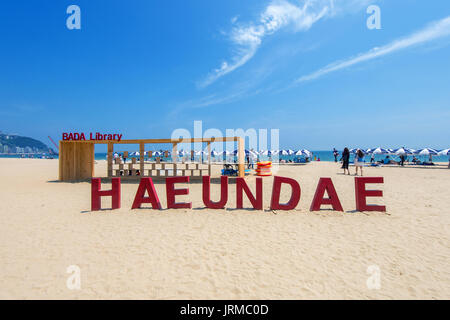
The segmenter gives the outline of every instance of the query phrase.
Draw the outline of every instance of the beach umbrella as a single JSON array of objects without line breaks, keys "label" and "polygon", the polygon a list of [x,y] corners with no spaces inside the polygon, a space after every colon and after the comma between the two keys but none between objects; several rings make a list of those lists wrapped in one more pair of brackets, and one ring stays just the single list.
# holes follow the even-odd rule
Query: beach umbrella
[{"label": "beach umbrella", "polygon": [[423,148],[425,149],[418,150],[416,153],[416,154],[425,156],[434,155],[438,155],[438,153],[435,149],[427,148]]},{"label": "beach umbrella", "polygon": [[162,152],[158,151],[154,151],[152,154],[155,156],[161,156],[162,154]]},{"label": "beach umbrella", "polygon": [[380,147],[372,149],[371,153],[376,154],[388,154],[391,152],[387,149],[385,149],[383,148]]},{"label": "beach umbrella", "polygon": [[219,155],[220,153],[214,150],[211,151],[211,156],[213,156],[214,157]]},{"label": "beach umbrella", "polygon": [[291,149],[286,149],[288,150],[284,150],[289,154],[287,155],[292,155],[296,152],[295,151]]},{"label": "beach umbrella", "polygon": [[289,152],[286,150],[280,150],[279,154],[282,155],[289,155]]},{"label": "beach umbrella", "polygon": [[259,154],[261,155],[270,156],[272,154],[270,150],[261,150]]},{"label": "beach umbrella", "polygon": [[220,153],[223,155],[229,155],[233,152],[227,151],[229,150],[225,150]]},{"label": "beach umbrella", "polygon": [[304,155],[303,151],[301,150],[297,150],[299,151],[295,152],[295,155],[299,156]]},{"label": "beach umbrella", "polygon": [[370,154],[374,152],[372,151],[376,149],[370,148],[364,151],[365,150],[363,150],[366,154]]},{"label": "beach umbrella", "polygon": [[442,155],[450,155],[450,149],[445,149],[443,150],[442,150],[437,154]]},{"label": "beach umbrella", "polygon": [[275,155],[279,154],[280,151],[278,150],[271,150],[270,153],[271,151],[271,155]]},{"label": "beach umbrella", "polygon": [[307,156],[311,158],[312,157],[312,153],[308,150],[304,149],[300,150]]},{"label": "beach umbrella", "polygon": [[392,151],[394,152],[390,152],[396,155],[410,155],[414,154],[415,150],[402,147],[403,148],[399,148]]}]

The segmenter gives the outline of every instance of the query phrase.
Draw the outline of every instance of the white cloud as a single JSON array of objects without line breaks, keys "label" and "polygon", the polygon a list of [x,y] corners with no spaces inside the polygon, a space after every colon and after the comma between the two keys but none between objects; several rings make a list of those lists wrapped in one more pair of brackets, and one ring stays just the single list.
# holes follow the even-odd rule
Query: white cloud
[{"label": "white cloud", "polygon": [[399,39],[381,47],[376,47],[367,52],[348,59],[330,64],[310,74],[301,77],[296,80],[297,83],[313,80],[329,73],[350,67],[356,64],[377,58],[404,49],[417,45],[423,44],[436,39],[450,35],[450,16],[443,19],[432,23],[423,29],[404,38]]},{"label": "white cloud", "polygon": [[231,41],[236,47],[234,56],[228,61],[224,61],[219,68],[214,69],[203,81],[199,83],[199,87],[206,87],[221,77],[235,70],[243,65],[247,62],[254,56],[262,42],[263,38],[276,32],[284,28],[291,27],[294,32],[302,31],[306,31],[316,22],[322,18],[333,13],[335,4],[335,0],[308,0],[298,1],[297,5],[284,0],[273,0],[260,15],[259,21],[245,24],[237,24],[237,19],[233,18],[231,23],[235,24],[231,32],[230,37]]}]

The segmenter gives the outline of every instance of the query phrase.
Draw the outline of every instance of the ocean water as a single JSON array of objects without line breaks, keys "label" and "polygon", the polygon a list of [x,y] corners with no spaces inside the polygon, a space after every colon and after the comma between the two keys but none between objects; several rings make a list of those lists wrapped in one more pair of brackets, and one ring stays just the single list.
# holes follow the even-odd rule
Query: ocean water
[{"label": "ocean water", "polygon": [[[318,160],[323,161],[330,162],[334,161],[333,151],[312,151],[313,156],[311,160]],[[433,162],[449,162],[449,156],[433,156]],[[95,153],[95,160],[106,160],[106,153]],[[288,161],[293,160],[299,156],[284,156],[278,155],[279,159]],[[21,155],[1,154],[0,158],[21,158]],[[375,159],[376,161],[384,159],[387,155],[375,155]],[[424,161],[428,161],[428,156],[416,156],[419,160]],[[260,155],[260,161],[270,160],[269,157]],[[399,161],[399,157],[395,155],[390,155],[390,158],[396,161]],[[211,161],[220,161],[224,157],[213,157]],[[232,161],[236,160],[236,157],[228,156],[227,159],[228,161]],[[370,155],[366,155],[365,159],[368,163],[370,160]],[[172,159],[163,157],[163,161],[169,161]],[[199,162],[200,157],[196,155],[195,160]],[[408,159],[411,160],[413,156],[408,156]],[[40,156],[35,155],[34,158],[39,158]],[[351,161],[354,157],[354,155],[351,155]],[[206,155],[202,158],[206,161]],[[58,156],[53,155],[54,158],[58,158]],[[339,155],[338,160],[341,159]]]},{"label": "ocean water", "polygon": [[[334,157],[332,151],[311,151],[313,155],[312,160],[317,160],[329,162],[334,162]],[[447,156],[433,156],[433,162],[449,162],[449,157]],[[294,155],[290,156],[286,156],[278,155],[279,159],[289,161],[299,157]],[[100,160],[106,160],[106,153],[95,153],[95,159]],[[387,155],[375,155],[375,160],[378,161],[384,159]],[[270,157],[259,155],[261,161],[270,160]],[[415,156],[422,161],[428,161],[428,157],[422,156]],[[399,156],[394,155],[390,155],[390,158],[396,161],[400,160]],[[217,157],[213,157],[211,161],[219,161],[223,159],[223,157],[219,156]],[[237,160],[236,157],[228,156],[227,159],[232,161]],[[162,157],[164,161],[170,161],[172,157]],[[368,163],[370,160],[370,155],[366,155],[365,159]],[[200,156],[195,156],[196,161],[200,160]],[[354,155],[352,154],[350,159],[353,160],[354,159]],[[205,162],[208,156],[203,156]],[[413,156],[408,156],[408,159],[411,160]],[[304,158],[304,156],[300,156],[300,158]],[[340,157],[339,155],[338,160],[339,162]]]}]

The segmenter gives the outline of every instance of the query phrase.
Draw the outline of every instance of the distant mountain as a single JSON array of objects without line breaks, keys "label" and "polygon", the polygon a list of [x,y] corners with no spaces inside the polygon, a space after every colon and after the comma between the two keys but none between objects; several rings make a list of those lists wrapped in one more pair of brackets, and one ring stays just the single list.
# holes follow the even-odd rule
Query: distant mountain
[{"label": "distant mountain", "polygon": [[29,137],[21,136],[13,134],[6,134],[0,132],[0,153],[57,153],[52,149],[47,146],[47,145],[40,141]]}]

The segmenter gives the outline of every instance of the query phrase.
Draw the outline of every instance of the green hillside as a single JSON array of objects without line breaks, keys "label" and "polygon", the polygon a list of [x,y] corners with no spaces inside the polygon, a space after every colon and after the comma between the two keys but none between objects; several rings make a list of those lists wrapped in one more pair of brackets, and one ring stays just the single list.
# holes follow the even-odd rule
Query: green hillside
[{"label": "green hillside", "polygon": [[[0,133],[0,143],[3,149],[7,145],[10,153],[15,153],[16,147],[23,148],[27,148],[27,147],[31,148],[35,152],[44,152],[48,153],[50,149],[47,145],[40,141],[29,137],[20,136],[16,135],[12,135]],[[4,150],[0,150],[1,153]]]}]

